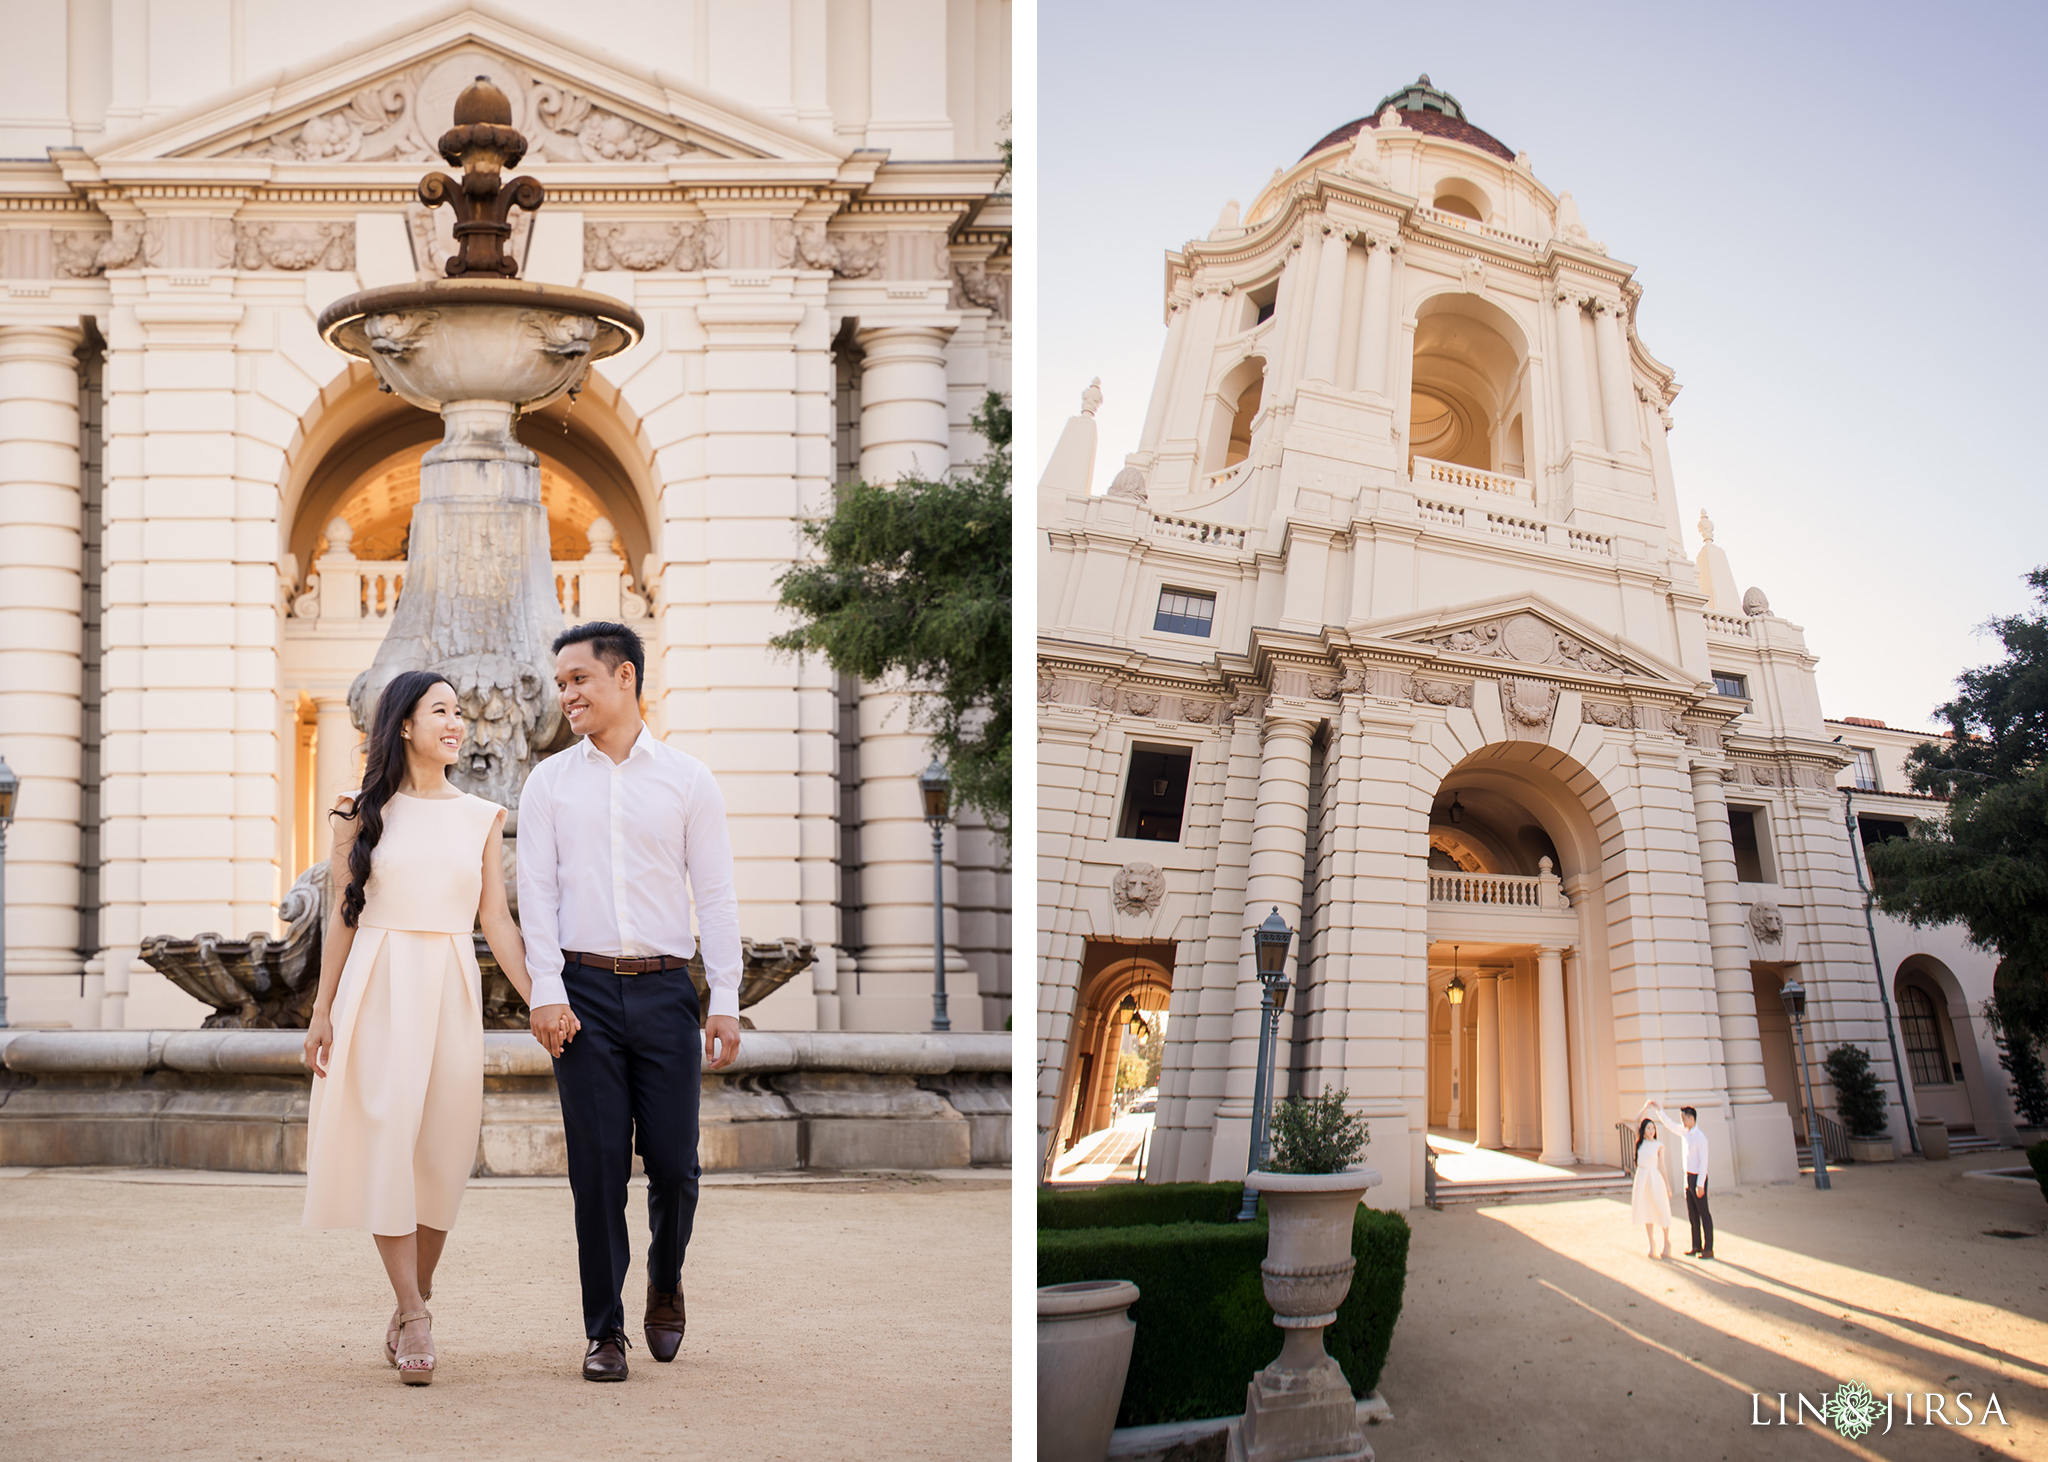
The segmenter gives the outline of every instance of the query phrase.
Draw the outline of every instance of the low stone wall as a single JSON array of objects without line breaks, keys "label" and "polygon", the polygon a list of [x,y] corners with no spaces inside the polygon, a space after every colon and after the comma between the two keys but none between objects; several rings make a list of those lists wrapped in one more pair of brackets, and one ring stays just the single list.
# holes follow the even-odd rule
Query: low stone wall
[{"label": "low stone wall", "polygon": [[[297,1031],[0,1031],[0,1166],[155,1166],[262,1172],[304,1172],[310,1076],[301,1063],[304,1036]],[[735,1066],[704,1077],[699,1158],[706,1171],[1006,1166],[1011,1162],[1010,1039],[1003,1034],[786,1033],[747,1031]],[[525,1032],[486,1031],[484,1119],[476,1175],[562,1175],[567,1163],[551,1060]]]}]

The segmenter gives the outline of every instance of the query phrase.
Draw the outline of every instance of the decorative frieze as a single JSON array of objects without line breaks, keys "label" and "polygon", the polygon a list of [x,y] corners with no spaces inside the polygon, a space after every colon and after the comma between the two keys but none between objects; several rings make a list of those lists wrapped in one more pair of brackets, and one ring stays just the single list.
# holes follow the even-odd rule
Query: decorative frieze
[{"label": "decorative frieze", "polygon": [[234,267],[245,270],[275,269],[289,271],[322,270],[349,270],[355,268],[355,228],[351,221],[306,222],[238,224],[235,229]]},{"label": "decorative frieze", "polygon": [[949,306],[956,309],[974,307],[988,309],[997,319],[1010,319],[1010,276],[1007,270],[990,270],[984,261],[956,261],[953,267],[953,297]]},{"label": "decorative frieze", "polygon": [[1442,651],[1527,664],[1556,666],[1601,675],[1631,675],[1639,672],[1590,645],[1559,630],[1535,614],[1525,612],[1480,622],[1430,639],[1425,642]]},{"label": "decorative frieze", "polygon": [[1635,729],[1637,722],[1635,709],[1625,704],[1603,701],[1587,700],[1582,703],[1582,724],[1593,724],[1616,729]]},{"label": "decorative frieze", "polygon": [[1402,693],[1408,699],[1424,704],[1447,707],[1470,708],[1472,704],[1472,689],[1470,683],[1416,677],[1406,680]]},{"label": "decorative frieze", "polygon": [[584,268],[595,271],[620,269],[638,272],[665,270],[684,272],[723,267],[727,232],[721,219],[708,222],[631,223],[586,221],[584,231]]}]

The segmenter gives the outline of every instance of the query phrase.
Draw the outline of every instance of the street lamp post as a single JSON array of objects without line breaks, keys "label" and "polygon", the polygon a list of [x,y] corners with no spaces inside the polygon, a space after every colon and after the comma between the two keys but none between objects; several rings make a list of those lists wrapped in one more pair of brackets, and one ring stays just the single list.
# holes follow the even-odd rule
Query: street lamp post
[{"label": "street lamp post", "polygon": [[1252,1186],[1251,1175],[1261,1169],[1266,1155],[1267,1127],[1273,1078],[1272,1067],[1277,1038],[1278,1019],[1289,990],[1285,976],[1286,958],[1294,934],[1274,906],[1267,920],[1254,933],[1257,972],[1263,987],[1260,1033],[1247,1175],[1239,1221],[1252,1221],[1257,1215],[1257,1190]]},{"label": "street lamp post", "polygon": [[6,764],[4,757],[0,757],[0,1030],[8,1026],[5,985],[5,859],[7,830],[14,817],[16,796],[19,785],[19,778]]},{"label": "street lamp post", "polygon": [[1793,1027],[1795,1046],[1805,1092],[1809,1132],[1809,1149],[1814,1168],[1815,1187],[1819,1190],[1831,1189],[1819,1125],[1820,1117],[1814,1102],[1812,1084],[1803,1041],[1803,1016],[1806,1000],[1805,991],[1796,979],[1788,979],[1782,988],[1781,997]]},{"label": "street lamp post", "polygon": [[924,817],[932,828],[933,878],[934,1013],[932,1029],[937,1032],[950,1032],[945,983],[943,892],[943,829],[948,815],[951,779],[944,765],[936,757],[918,778],[924,806]]}]

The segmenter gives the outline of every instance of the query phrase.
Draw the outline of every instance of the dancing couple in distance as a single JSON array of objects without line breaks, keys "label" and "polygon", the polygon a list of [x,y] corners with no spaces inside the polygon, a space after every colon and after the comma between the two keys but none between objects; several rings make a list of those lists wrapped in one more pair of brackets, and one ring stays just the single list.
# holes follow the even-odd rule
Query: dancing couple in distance
[{"label": "dancing couple in distance", "polygon": [[[1662,1166],[1663,1146],[1656,1129],[1661,1125],[1679,1142],[1685,1159],[1687,1208],[1692,1245],[1684,1257],[1713,1260],[1713,1226],[1709,1203],[1709,1152],[1707,1135],[1698,1129],[1696,1109],[1688,1105],[1680,1108],[1681,1124],[1673,1121],[1659,1104],[1647,1100],[1639,1113],[1632,1198],[1632,1219],[1644,1224],[1650,1247],[1649,1258],[1672,1258],[1669,1230],[1673,1218],[1669,1185]],[[1660,1256],[1657,1248],[1657,1229],[1663,1229],[1663,1248]]]},{"label": "dancing couple in distance", "polygon": [[[645,651],[630,627],[594,621],[556,638],[556,684],[575,743],[537,766],[521,792],[517,866],[520,919],[512,920],[502,878],[504,809],[448,783],[464,731],[455,689],[429,670],[400,674],[381,693],[369,735],[363,785],[334,808],[333,900],[304,1057],[314,1072],[308,1127],[306,1227],[369,1229],[396,1297],[384,1351],[405,1384],[429,1384],[437,1360],[426,1301],[477,1154],[483,1109],[482,990],[471,934],[479,924],[497,962],[531,1010],[531,1032],[553,1057],[566,1139],[585,1334],[584,1379],[623,1382],[628,1374],[623,1287],[630,1260],[625,1210],[632,1155],[638,1150],[648,1179],[649,1242],[644,1337],[657,1361],[672,1361],[686,1332],[681,1271],[699,1197],[697,1149],[701,1067],[728,1068],[738,1055],[740,952],[731,852],[721,792],[704,764],[654,738],[638,715]],[[711,995],[705,1015],[688,972],[693,897]]]}]

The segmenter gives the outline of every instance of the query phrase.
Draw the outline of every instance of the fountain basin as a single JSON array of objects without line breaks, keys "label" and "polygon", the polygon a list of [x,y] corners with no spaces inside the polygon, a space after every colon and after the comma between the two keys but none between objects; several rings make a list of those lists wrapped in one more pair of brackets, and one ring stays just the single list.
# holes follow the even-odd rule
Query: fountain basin
[{"label": "fountain basin", "polygon": [[514,279],[459,278],[379,287],[337,300],[320,313],[316,327],[326,343],[371,365],[386,389],[430,412],[467,403],[528,412],[579,386],[592,364],[636,345],[646,329],[640,315],[621,301],[590,291]]}]

